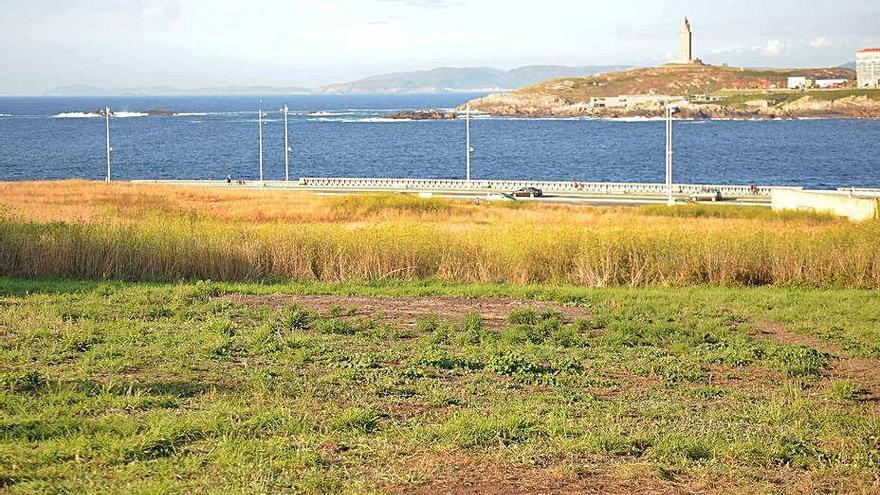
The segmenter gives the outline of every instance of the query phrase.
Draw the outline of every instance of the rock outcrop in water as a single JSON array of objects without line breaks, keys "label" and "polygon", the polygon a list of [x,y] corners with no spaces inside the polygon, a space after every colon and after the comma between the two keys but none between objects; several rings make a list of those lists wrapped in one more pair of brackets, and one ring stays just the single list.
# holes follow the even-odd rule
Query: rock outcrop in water
[{"label": "rock outcrop in water", "polygon": [[408,110],[391,113],[385,116],[384,118],[398,120],[453,120],[457,118],[456,114],[453,112],[443,112],[436,110]]}]

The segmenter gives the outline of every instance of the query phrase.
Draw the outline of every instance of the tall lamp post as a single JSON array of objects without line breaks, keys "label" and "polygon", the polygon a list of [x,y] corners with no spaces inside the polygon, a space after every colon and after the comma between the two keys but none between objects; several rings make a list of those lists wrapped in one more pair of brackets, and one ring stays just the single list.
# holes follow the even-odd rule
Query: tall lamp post
[{"label": "tall lamp post", "polygon": [[673,157],[674,153],[673,148],[673,114],[675,110],[673,106],[667,103],[666,108],[666,118],[665,123],[666,127],[665,164],[665,180],[667,192],[667,205],[674,205],[675,201],[673,194]]},{"label": "tall lamp post", "polygon": [[471,145],[470,124],[470,108],[469,103],[466,106],[466,181],[469,182],[471,181],[471,153],[474,151]]},{"label": "tall lamp post", "polygon": [[289,154],[290,148],[289,144],[288,127],[288,119],[289,109],[287,105],[282,108],[282,112],[284,117],[284,129],[285,137],[284,141],[285,151],[284,155],[285,167],[285,181],[289,183]]},{"label": "tall lamp post", "polygon": [[106,177],[105,182],[110,183],[111,179],[111,155],[112,149],[110,139],[110,116],[111,110],[109,106],[106,106],[104,110],[105,122],[106,153]]},{"label": "tall lamp post", "polygon": [[261,103],[259,113],[258,123],[259,127],[259,175],[260,187],[264,187],[263,159],[263,125],[262,120],[263,116],[262,107],[262,101]]}]

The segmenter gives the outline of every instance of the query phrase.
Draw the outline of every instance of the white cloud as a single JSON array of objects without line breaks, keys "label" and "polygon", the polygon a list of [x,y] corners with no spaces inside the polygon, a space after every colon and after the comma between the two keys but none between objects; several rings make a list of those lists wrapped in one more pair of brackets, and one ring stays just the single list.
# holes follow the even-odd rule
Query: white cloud
[{"label": "white cloud", "polygon": [[809,42],[809,46],[812,48],[827,48],[835,46],[829,39],[823,36],[821,36],[816,38]]},{"label": "white cloud", "polygon": [[777,56],[790,51],[793,46],[788,42],[782,41],[778,39],[772,39],[767,41],[764,45],[756,46],[736,45],[713,50],[713,55],[736,54],[752,53],[770,57]]},{"label": "white cloud", "polygon": [[791,49],[790,43],[784,42],[777,39],[773,39],[768,41],[763,47],[754,47],[752,50],[766,56],[776,56],[788,51]]},{"label": "white cloud", "polygon": [[734,45],[736,46],[731,46],[715,49],[711,52],[715,55],[734,54],[740,54],[749,51],[748,47],[741,45]]}]

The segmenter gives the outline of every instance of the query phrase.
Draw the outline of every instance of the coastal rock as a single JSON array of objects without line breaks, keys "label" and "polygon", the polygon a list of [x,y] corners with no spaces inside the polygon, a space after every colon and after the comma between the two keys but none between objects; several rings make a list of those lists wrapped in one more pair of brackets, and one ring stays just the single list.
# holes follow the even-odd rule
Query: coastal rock
[{"label": "coastal rock", "polygon": [[[490,95],[470,102],[471,109],[494,115],[507,116],[524,116],[535,117],[558,116],[575,116],[585,113],[583,109],[573,108],[571,102],[559,96],[540,93],[531,94],[511,93],[500,93]],[[459,112],[465,109],[461,106]]]},{"label": "coastal rock", "polygon": [[861,118],[880,118],[880,101],[862,95],[858,96],[853,95],[835,100],[823,100],[808,95],[794,101],[780,105],[779,109],[794,116],[809,117],[832,117],[839,116]]},{"label": "coastal rock", "polygon": [[452,120],[456,119],[456,114],[452,112],[441,112],[437,110],[408,110],[391,113],[385,116],[386,119],[402,120]]}]

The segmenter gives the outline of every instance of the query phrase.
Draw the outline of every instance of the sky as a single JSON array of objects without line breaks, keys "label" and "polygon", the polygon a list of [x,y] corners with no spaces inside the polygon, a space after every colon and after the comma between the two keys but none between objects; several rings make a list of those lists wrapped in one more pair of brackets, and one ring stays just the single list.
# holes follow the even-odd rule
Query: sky
[{"label": "sky", "polygon": [[0,0],[0,95],[36,95],[59,86],[87,85],[111,88],[166,86],[189,88],[235,85],[258,85],[314,87],[389,72],[447,67],[486,66],[505,69],[534,64],[585,65],[656,65],[674,57],[677,47],[677,33],[683,17],[690,16],[695,33],[695,52],[703,61],[736,66],[773,67],[835,66],[855,59],[856,49],[880,45],[880,0],[540,0]]}]

